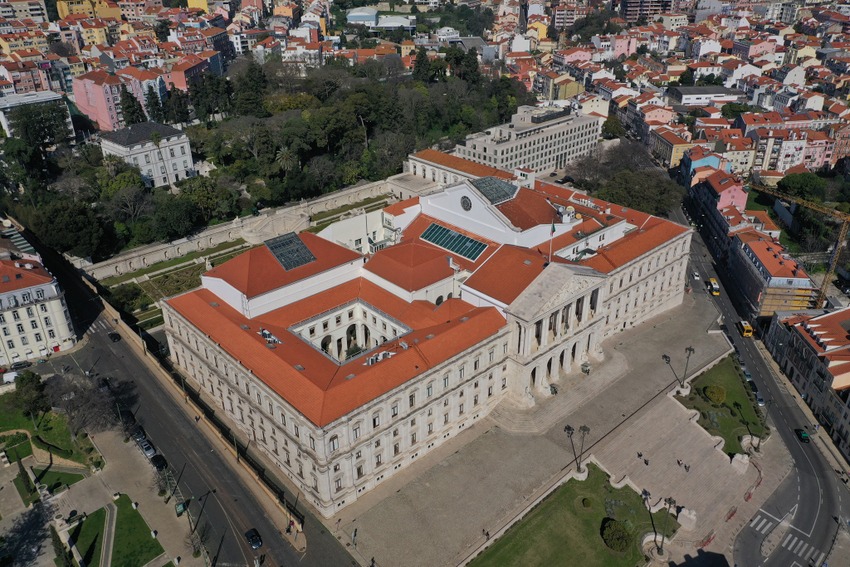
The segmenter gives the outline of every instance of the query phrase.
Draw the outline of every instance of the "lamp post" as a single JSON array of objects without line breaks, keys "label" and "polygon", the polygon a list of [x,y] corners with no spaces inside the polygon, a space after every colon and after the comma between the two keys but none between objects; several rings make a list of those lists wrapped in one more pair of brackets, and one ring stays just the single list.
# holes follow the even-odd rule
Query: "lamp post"
[{"label": "lamp post", "polygon": [[671,358],[670,356],[666,354],[662,354],[662,360],[667,364],[677,381],[681,384],[681,381],[675,371],[672,367],[671,362]]},{"label": "lamp post", "polygon": [[578,464],[578,456],[576,452],[574,443],[573,436],[575,432],[574,428],[570,425],[566,425],[564,428],[564,431],[567,435],[570,441],[575,460]]},{"label": "lamp post", "polygon": [[667,527],[669,521],[670,511],[675,505],[676,507],[676,502],[674,498],[668,496],[664,501],[667,506],[667,514],[665,515],[664,526],[661,539],[661,544],[658,548],[659,555],[663,555],[664,551],[663,549],[664,539]]},{"label": "lamp post", "polygon": [[651,523],[653,530],[654,537],[653,541],[657,548],[658,547],[657,538],[657,531],[654,523],[654,519],[649,502],[651,495],[647,489],[642,489],[641,496],[648,511]]}]

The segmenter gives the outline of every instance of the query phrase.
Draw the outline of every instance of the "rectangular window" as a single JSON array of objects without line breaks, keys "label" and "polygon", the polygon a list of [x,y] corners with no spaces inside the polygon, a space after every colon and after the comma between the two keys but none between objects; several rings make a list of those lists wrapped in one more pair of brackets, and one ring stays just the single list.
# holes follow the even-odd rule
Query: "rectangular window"
[{"label": "rectangular window", "polygon": [[444,424],[448,424],[449,422],[449,415],[450,414],[446,413],[444,415]]},{"label": "rectangular window", "polygon": [[52,325],[50,317],[45,317],[43,318],[45,326],[49,327],[53,326]]},{"label": "rectangular window", "polygon": [[461,366],[459,370],[459,379],[462,380],[464,379],[465,371],[465,367],[463,366]]},{"label": "rectangular window", "polygon": [[382,462],[382,457],[379,453],[375,458],[375,466],[377,467],[381,466]]},{"label": "rectangular window", "polygon": [[411,445],[415,444],[417,440],[417,436],[415,432],[411,434],[410,439]]},{"label": "rectangular window", "polygon": [[461,403],[459,406],[459,415],[463,415],[464,413],[464,404]]},{"label": "rectangular window", "polygon": [[297,424],[294,424],[294,435],[297,439],[299,436],[299,428]]},{"label": "rectangular window", "polygon": [[398,443],[395,443],[393,447],[393,452],[394,456],[395,456],[399,455],[400,451],[400,447]]},{"label": "rectangular window", "polygon": [[339,444],[338,437],[335,436],[330,439],[329,448],[329,452],[333,453],[334,452],[338,450],[339,446]]},{"label": "rectangular window", "polygon": [[48,335],[50,339],[55,338],[55,332],[52,330],[48,330]]},{"label": "rectangular window", "polygon": [[391,415],[392,417],[396,417],[398,414],[398,408],[397,404],[391,407]]},{"label": "rectangular window", "polygon": [[429,423],[427,427],[428,434],[432,434],[433,432],[433,423]]},{"label": "rectangular window", "polygon": [[45,313],[47,312],[47,308],[46,304],[42,304],[38,307],[40,307],[40,311],[43,313]]},{"label": "rectangular window", "polygon": [[18,321],[20,320],[20,316],[18,311],[16,310],[12,312],[13,318],[14,321]]},{"label": "rectangular window", "polygon": [[409,407],[412,408],[415,406],[415,394],[410,394],[409,397]]},{"label": "rectangular window", "polygon": [[336,479],[335,482],[335,490],[338,492],[342,490],[342,480],[340,479]]},{"label": "rectangular window", "polygon": [[449,376],[447,375],[445,375],[443,379],[443,386],[444,388],[448,388],[449,386]]},{"label": "rectangular window", "polygon": [[379,414],[375,414],[372,421],[373,423],[373,428],[376,428],[380,426],[380,416]]},{"label": "rectangular window", "polygon": [[315,450],[315,440],[313,436],[310,436],[309,439],[310,448],[313,450]]},{"label": "rectangular window", "polygon": [[22,333],[24,332],[24,328],[22,324],[20,324],[20,323],[16,325],[16,328],[18,333]]},{"label": "rectangular window", "polygon": [[42,340],[42,336],[40,333],[36,333],[35,335],[35,339],[37,342],[41,342]]},{"label": "rectangular window", "polygon": [[479,360],[477,357],[474,361],[473,365],[474,371],[477,371],[479,368]]},{"label": "rectangular window", "polygon": [[358,439],[360,435],[360,429],[359,425],[353,428],[353,435],[354,439]]},{"label": "rectangular window", "polygon": [[433,386],[432,384],[428,384],[426,388],[426,395],[427,397],[431,397],[433,393]]}]

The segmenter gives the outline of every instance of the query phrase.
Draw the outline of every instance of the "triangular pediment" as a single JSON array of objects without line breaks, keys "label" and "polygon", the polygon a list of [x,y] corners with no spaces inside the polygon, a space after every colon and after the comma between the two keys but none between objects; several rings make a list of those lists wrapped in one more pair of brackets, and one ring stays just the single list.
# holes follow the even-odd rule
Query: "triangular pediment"
[{"label": "triangular pediment", "polygon": [[555,263],[547,266],[541,273],[507,308],[506,312],[523,321],[530,322],[548,314],[565,304],[569,303],[603,284],[606,279],[605,275],[590,268],[574,265]]}]

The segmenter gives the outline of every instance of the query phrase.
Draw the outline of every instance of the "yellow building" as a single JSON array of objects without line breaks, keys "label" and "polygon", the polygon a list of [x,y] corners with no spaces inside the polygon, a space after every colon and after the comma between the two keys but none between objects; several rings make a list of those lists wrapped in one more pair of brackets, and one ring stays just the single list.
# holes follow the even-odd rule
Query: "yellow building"
[{"label": "yellow building", "polygon": [[0,35],[0,50],[2,53],[9,54],[14,51],[23,50],[36,50],[44,52],[48,50],[49,43],[46,36],[40,32],[27,32],[19,34],[6,34]]},{"label": "yellow building", "polygon": [[652,155],[658,159],[663,168],[675,168],[679,166],[685,152],[694,146],[694,144],[684,139],[674,132],[664,127],[651,131],[651,141]]},{"label": "yellow building", "polygon": [[191,10],[195,9],[196,10],[203,10],[206,14],[210,12],[209,6],[207,0],[187,0],[188,4],[188,9]]},{"label": "yellow building", "polygon": [[108,43],[108,27],[104,22],[98,21],[81,21],[79,27],[79,32],[84,45],[98,45]]},{"label": "yellow building", "polygon": [[122,16],[120,8],[117,3],[107,0],[57,0],[57,10],[60,19],[64,19],[69,15],[86,15],[93,17],[113,18],[121,21]]}]

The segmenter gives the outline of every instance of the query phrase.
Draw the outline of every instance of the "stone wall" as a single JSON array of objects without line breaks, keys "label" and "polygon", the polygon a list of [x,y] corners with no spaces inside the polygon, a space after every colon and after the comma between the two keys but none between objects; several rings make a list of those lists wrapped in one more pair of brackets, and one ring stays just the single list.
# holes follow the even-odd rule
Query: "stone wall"
[{"label": "stone wall", "polygon": [[189,237],[163,244],[153,244],[133,249],[105,261],[94,264],[84,259],[66,256],[72,264],[97,280],[134,272],[154,264],[204,250],[242,238],[253,245],[278,235],[291,231],[298,232],[309,227],[311,217],[318,213],[353,204],[365,199],[385,194],[390,191],[386,179],[349,188],[295,204],[263,211],[258,216],[244,217],[208,228]]}]

